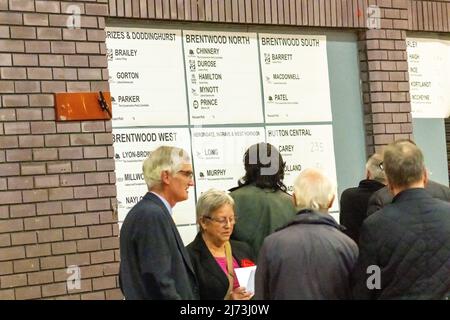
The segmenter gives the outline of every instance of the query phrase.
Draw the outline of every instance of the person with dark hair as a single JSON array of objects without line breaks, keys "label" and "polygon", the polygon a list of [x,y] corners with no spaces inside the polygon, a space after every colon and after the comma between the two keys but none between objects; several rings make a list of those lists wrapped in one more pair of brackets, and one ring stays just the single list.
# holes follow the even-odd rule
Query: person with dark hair
[{"label": "person with dark hair", "polygon": [[384,149],[383,164],[387,179],[389,191],[393,194],[393,201],[363,221],[360,239],[360,253],[353,276],[353,297],[357,299],[448,299],[450,295],[450,204],[432,197],[424,188],[427,183],[428,176],[422,152],[417,146],[407,141],[398,141],[390,144]]},{"label": "person with dark hair", "polygon": [[239,220],[236,224],[231,238],[248,243],[257,255],[265,237],[289,222],[295,217],[296,211],[292,202],[292,198],[287,192],[287,188],[283,183],[285,163],[281,155],[272,144],[264,143],[260,143],[251,146],[244,154],[245,175],[239,182],[238,187],[232,188],[230,194],[235,202],[235,211],[237,216],[239,216]]}]

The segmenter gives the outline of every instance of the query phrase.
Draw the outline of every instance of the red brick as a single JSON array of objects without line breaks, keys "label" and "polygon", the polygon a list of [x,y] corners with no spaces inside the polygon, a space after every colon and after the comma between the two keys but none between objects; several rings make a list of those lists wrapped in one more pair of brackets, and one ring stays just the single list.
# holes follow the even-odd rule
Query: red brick
[{"label": "red brick", "polygon": [[113,144],[112,135],[113,134],[107,133],[98,133],[94,135],[95,145],[111,145]]},{"label": "red brick", "polygon": [[9,9],[13,11],[34,11],[34,1],[32,0],[9,0]]},{"label": "red brick", "polygon": [[55,110],[51,108],[42,108],[43,120],[46,121],[50,121],[48,120],[55,121]]},{"label": "red brick", "polygon": [[116,288],[116,278],[115,276],[111,276],[109,277],[104,277],[93,279],[93,290],[102,290],[107,289]]},{"label": "red brick", "polygon": [[39,269],[39,260],[37,259],[27,259],[23,260],[17,260],[13,262],[14,264],[14,272],[17,273],[29,272],[34,271],[38,271]]},{"label": "red brick", "polygon": [[48,174],[57,173],[59,174],[64,173],[70,173],[71,171],[71,162],[66,162],[57,162],[47,163],[47,170]]},{"label": "red brick", "polygon": [[89,187],[75,187],[74,190],[74,194],[75,198],[96,198],[98,195],[96,186],[93,186]]},{"label": "red brick", "polygon": [[93,158],[106,158],[107,156],[107,148],[103,146],[90,146],[88,147],[84,147],[84,156],[86,159]]},{"label": "red brick", "polygon": [[72,163],[72,168],[73,172],[83,172],[96,171],[96,161],[94,160],[79,160],[81,161],[76,161]]},{"label": "red brick", "polygon": [[81,296],[81,300],[105,300],[105,295],[104,291],[101,291],[97,292],[82,294]]},{"label": "red brick", "polygon": [[407,112],[407,113],[411,112],[411,105],[408,101],[407,103],[399,103],[400,107],[400,112]]},{"label": "red brick", "polygon": [[12,81],[0,81],[0,93],[14,93],[14,82]]},{"label": "red brick", "polygon": [[394,101],[406,101],[406,93],[404,92],[391,92],[391,100]]},{"label": "red brick", "polygon": [[42,92],[47,93],[61,92],[65,92],[66,90],[66,83],[63,81],[42,81]]},{"label": "red brick", "polygon": [[91,28],[98,28],[97,17],[80,16],[81,20],[80,18],[81,25],[80,23],[82,29]]},{"label": "red brick", "polygon": [[34,134],[47,134],[56,133],[56,127],[55,122],[49,121],[44,121],[40,122],[32,122],[31,125],[31,132]]},{"label": "red brick", "polygon": [[30,132],[30,123],[26,122],[15,122],[13,123],[4,123],[4,130],[5,134],[12,134],[10,135],[17,134],[29,134]]},{"label": "red brick", "polygon": [[374,138],[374,143],[377,144],[381,144],[383,145],[388,144],[394,141],[394,137],[395,136],[386,134],[384,135],[375,135]]},{"label": "red brick", "polygon": [[92,211],[107,210],[111,209],[111,205],[110,200],[109,198],[105,198],[101,199],[95,199],[89,200],[87,201],[88,205],[88,211]]},{"label": "red brick", "polygon": [[10,234],[0,234],[0,247],[7,247],[11,246],[11,239]]},{"label": "red brick", "polygon": [[9,25],[22,25],[23,23],[22,18],[22,14],[18,13],[4,12],[0,12],[0,20],[2,24]]},{"label": "red brick", "polygon": [[12,64],[12,59],[11,54],[7,53],[0,53],[0,66],[11,66]]},{"label": "red brick", "polygon": [[24,227],[23,226],[23,220],[21,219],[11,219],[7,220],[0,220],[0,233],[22,231]]},{"label": "red brick", "polygon": [[40,66],[45,66],[60,67],[64,66],[63,56],[62,55],[48,54],[40,54],[39,56]]},{"label": "red brick", "polygon": [[106,296],[106,300],[123,300],[124,298],[122,294],[120,289],[113,289],[111,290],[106,290],[105,292]]},{"label": "red brick", "polygon": [[52,73],[52,69],[50,68],[29,68],[27,69],[28,79],[45,80],[50,80],[53,78]]},{"label": "red brick", "polygon": [[83,81],[69,82],[71,81],[67,82],[67,92],[71,92],[88,91],[96,91],[93,89],[91,90],[90,83],[85,81],[81,82]]},{"label": "red brick", "polygon": [[[9,148],[17,148],[18,146],[18,141],[17,136],[0,136],[0,148],[4,149]],[[0,116],[2,110],[0,108]],[[4,120],[3,118],[2,120]]]},{"label": "red brick", "polygon": [[403,72],[389,72],[389,80],[394,81],[404,81],[405,79],[405,73]]},{"label": "red brick", "polygon": [[105,42],[106,38],[106,34],[104,30],[87,30],[87,35],[88,41],[94,41],[101,42]]},{"label": "red brick", "polygon": [[48,26],[48,15],[44,14],[36,13],[31,14],[25,13],[23,16],[24,21],[24,25],[44,26]]},{"label": "red brick", "polygon": [[[62,68],[54,68],[53,71],[53,76],[55,80],[77,80],[77,74],[76,69]],[[75,131],[78,132],[80,131]]]},{"label": "red brick", "polygon": [[51,283],[54,281],[53,272],[51,271],[42,271],[40,272],[29,273],[28,276],[28,281],[29,285],[33,285],[42,284]]},{"label": "red brick", "polygon": [[55,135],[46,135],[45,138],[45,145],[48,147],[52,147],[69,146],[69,135],[67,134],[57,134]]},{"label": "red brick", "polygon": [[11,34],[11,38],[18,39],[35,39],[36,37],[36,29],[33,27],[12,27],[10,28]]},{"label": "red brick", "polygon": [[[43,149],[33,149],[33,157],[34,161],[54,160],[57,160],[58,158],[57,149],[45,148]],[[45,170],[45,166],[44,164],[44,168]]]},{"label": "red brick", "polygon": [[35,135],[32,135],[28,136],[19,136],[19,144],[21,148],[38,147],[43,147],[44,145],[44,140],[43,136]]},{"label": "red brick", "polygon": [[114,159],[103,159],[99,160],[96,160],[96,163],[97,171],[114,171],[115,167],[115,164]]},{"label": "red brick", "polygon": [[36,215],[36,211],[35,204],[21,204],[17,205],[10,206],[10,210],[11,218],[26,217],[34,216]]},{"label": "red brick", "polygon": [[46,172],[45,167],[45,163],[23,163],[19,166],[21,166],[21,174],[24,175],[28,175],[45,174]]},{"label": "red brick", "polygon": [[112,236],[112,229],[110,224],[106,225],[92,226],[89,227],[89,238],[108,237]]},{"label": "red brick", "polygon": [[63,122],[61,123],[57,123],[57,132],[59,133],[63,133],[80,132],[81,130],[80,123],[76,122]]},{"label": "red brick", "polygon": [[372,122],[375,123],[392,123],[392,114],[385,113],[383,114],[373,114],[372,117]]},{"label": "red brick", "polygon": [[75,146],[80,145],[93,145],[94,143],[94,138],[93,134],[71,134],[70,137],[70,141],[71,145]]},{"label": "red brick", "polygon": [[67,285],[66,282],[62,282],[64,283],[59,283],[44,285],[42,287],[42,296],[44,297],[53,296],[62,295],[67,293],[66,286]]},{"label": "red brick", "polygon": [[65,261],[65,257],[63,256],[51,256],[53,257],[48,257],[40,258],[40,264],[41,270],[46,270],[51,269],[62,268],[66,266]]},{"label": "red brick", "polygon": [[60,160],[71,159],[75,160],[76,159],[82,159],[83,157],[82,147],[73,147],[71,148],[59,148],[59,158]]},{"label": "red brick", "polygon": [[19,175],[20,171],[20,169],[19,164],[13,163],[4,164],[0,163],[0,175],[4,177],[7,176],[12,176]]},{"label": "red brick", "polygon": [[41,287],[39,286],[28,286],[21,288],[17,288],[15,292],[16,298],[17,300],[36,299],[41,298]]},{"label": "red brick", "polygon": [[25,258],[25,250],[23,246],[16,246],[18,247],[14,247],[0,248],[0,261],[8,261],[20,259]]},{"label": "red brick", "polygon": [[388,51],[388,56],[389,60],[404,60],[403,53],[402,51]]},{"label": "red brick", "polygon": [[386,112],[393,113],[400,112],[400,110],[399,103],[385,103],[384,107],[384,111]]},{"label": "red brick", "polygon": [[27,257],[36,257],[47,256],[51,255],[51,249],[50,244],[39,244],[35,245],[32,245],[26,246],[26,251]]},{"label": "red brick", "polygon": [[30,106],[37,106],[42,107],[46,106],[49,107],[53,107],[54,105],[54,98],[52,94],[39,94],[37,95],[30,95]]},{"label": "red brick", "polygon": [[103,250],[110,249],[118,249],[119,247],[119,238],[117,237],[110,237],[108,238],[104,238],[100,239],[101,241],[101,247]]},{"label": "red brick", "polygon": [[25,51],[28,53],[50,53],[50,42],[48,41],[26,41],[25,44]]},{"label": "red brick", "polygon": [[11,178],[8,178],[8,188],[9,190],[28,189],[33,189],[33,178],[31,177],[15,177]]},{"label": "red brick", "polygon": [[386,133],[399,133],[401,132],[401,128],[400,124],[386,124]]},{"label": "red brick", "polygon": [[90,82],[91,90],[94,91],[98,92],[99,91],[110,91],[109,82],[106,80],[110,77],[107,74],[107,69],[103,69],[102,72],[102,76],[105,81],[92,81]]},{"label": "red brick", "polygon": [[86,201],[84,200],[76,200],[74,201],[65,201],[61,204],[63,204],[63,211],[64,213],[81,212],[85,212],[87,209]]},{"label": "red brick", "polygon": [[89,253],[84,253],[80,254],[66,255],[66,261],[67,265],[76,265],[78,266],[89,265],[90,263]]},{"label": "red brick", "polygon": [[406,113],[399,113],[397,114],[393,114],[393,122],[397,123],[402,122],[408,122],[408,118]]},{"label": "red brick", "polygon": [[20,191],[4,191],[0,192],[0,203],[5,204],[11,204],[18,203],[22,202],[22,198],[21,193]]},{"label": "red brick", "polygon": [[69,187],[67,188],[59,188],[49,189],[49,199],[52,200],[64,200],[73,199],[73,188]]},{"label": "red brick", "polygon": [[105,132],[105,122],[103,121],[91,121],[87,122],[82,122],[82,132]]},{"label": "red brick", "polygon": [[92,68],[88,68],[78,69],[78,79],[81,80],[102,80],[102,76],[101,69],[97,69],[90,67]]},{"label": "red brick", "polygon": [[16,149],[12,150],[7,150],[6,153],[6,157],[8,162],[13,162],[28,161],[32,161],[32,156],[31,149]]},{"label": "red brick", "polygon": [[98,213],[86,213],[82,214],[79,214],[75,216],[77,226],[90,225],[99,224],[100,222]]},{"label": "red brick", "polygon": [[[77,42],[76,45],[76,53],[79,54],[99,54],[100,52],[98,43],[86,42]],[[90,56],[89,59],[90,60],[94,57]]]},{"label": "red brick", "polygon": [[11,234],[12,245],[18,245],[31,244],[35,244],[37,243],[37,239],[36,232],[23,232],[19,233],[15,233]]},{"label": "red brick", "polygon": [[82,267],[81,266],[80,271],[82,278],[92,278],[99,277],[103,276],[103,269],[104,269],[103,265],[90,265],[88,266]]},{"label": "red brick", "polygon": [[408,29],[408,21],[406,20],[393,20],[393,28],[396,29],[401,29],[405,30]]},{"label": "red brick", "polygon": [[14,275],[8,275],[0,277],[1,289],[7,288],[11,288],[15,287],[26,286],[27,284],[27,278],[26,274],[18,274]]},{"label": "red brick", "polygon": [[29,120],[42,120],[42,110],[40,109],[18,109],[17,112],[17,119],[18,121]]},{"label": "red brick", "polygon": [[5,80],[10,79],[26,79],[27,77],[26,73],[26,69],[22,67],[3,67],[1,68],[0,69],[0,74],[1,78]]},{"label": "red brick", "polygon": [[55,1],[41,0],[43,1],[36,0],[35,2],[36,6],[36,10],[37,12],[54,13],[59,13],[60,11],[60,1]]},{"label": "red brick", "polygon": [[67,254],[72,253],[76,253],[77,251],[77,246],[75,241],[66,241],[64,242],[53,243],[52,246],[52,251],[53,255]]},{"label": "red brick", "polygon": [[0,38],[6,38],[6,39],[10,38],[10,30],[8,26],[0,26]]},{"label": "red brick", "polygon": [[[113,223],[117,222],[117,216],[113,214],[113,211],[109,210],[110,211],[105,211],[99,212],[100,216],[100,223],[103,224],[109,223]],[[115,206],[117,206],[116,204]]]},{"label": "red brick", "polygon": [[88,237],[88,231],[87,227],[77,227],[75,228],[68,228],[64,229],[64,240],[68,240],[87,239]]},{"label": "red brick", "polygon": [[[37,28],[37,38],[43,40],[61,40],[62,38],[61,29],[59,28]],[[57,53],[59,52],[54,52]]]},{"label": "red brick", "polygon": [[14,289],[8,289],[6,290],[0,290],[0,300],[15,300]]},{"label": "red brick", "polygon": [[48,229],[50,226],[50,222],[49,217],[34,217],[32,218],[25,218],[24,221],[25,230],[29,230]]},{"label": "red brick", "polygon": [[67,67],[87,67],[89,66],[88,57],[89,56],[81,55],[65,55],[64,58],[64,65]]},{"label": "red brick", "polygon": [[[6,261],[8,262],[0,262],[0,275],[11,274],[13,273],[13,263],[10,261]],[[0,299],[1,301],[1,297]]]},{"label": "red brick", "polygon": [[73,215],[62,215],[58,216],[51,216],[50,219],[51,223],[51,227],[53,228],[70,227],[75,226],[75,219]]},{"label": "red brick", "polygon": [[116,186],[114,185],[106,185],[104,186],[98,186],[98,193],[99,197],[116,197],[117,193],[116,192]]},{"label": "red brick", "polygon": [[86,30],[84,29],[69,29],[65,28],[64,30],[63,28],[63,39],[66,40],[86,41]]},{"label": "red brick", "polygon": [[63,240],[63,237],[62,230],[60,229],[52,230],[39,231],[37,232],[38,236],[38,239],[39,243],[54,242]]},{"label": "red brick", "polygon": [[77,246],[78,252],[88,252],[101,250],[101,246],[100,239],[90,239],[88,240],[80,240],[77,242]]}]

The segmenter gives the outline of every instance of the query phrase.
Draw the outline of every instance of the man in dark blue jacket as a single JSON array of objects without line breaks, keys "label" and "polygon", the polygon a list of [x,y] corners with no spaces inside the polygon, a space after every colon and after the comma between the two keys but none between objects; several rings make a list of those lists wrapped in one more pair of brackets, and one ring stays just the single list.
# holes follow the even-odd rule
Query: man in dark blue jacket
[{"label": "man in dark blue jacket", "polygon": [[160,300],[199,299],[197,282],[191,262],[171,215],[173,205],[188,198],[188,188],[193,186],[193,175],[191,162],[187,152],[179,148],[162,146],[154,151],[143,163],[143,173],[149,191],[130,211],[125,219],[120,232],[120,253],[121,259],[119,276],[121,289],[126,299],[156,299]]},{"label": "man in dark blue jacket", "polygon": [[450,204],[432,197],[424,188],[427,182],[427,173],[425,168],[423,154],[417,146],[407,141],[399,141],[391,144],[384,149],[384,169],[387,177],[389,189],[394,196],[392,203],[387,205],[366,219],[363,224],[361,231],[360,244],[360,253],[354,275],[353,297],[357,299],[445,299],[450,293]]}]

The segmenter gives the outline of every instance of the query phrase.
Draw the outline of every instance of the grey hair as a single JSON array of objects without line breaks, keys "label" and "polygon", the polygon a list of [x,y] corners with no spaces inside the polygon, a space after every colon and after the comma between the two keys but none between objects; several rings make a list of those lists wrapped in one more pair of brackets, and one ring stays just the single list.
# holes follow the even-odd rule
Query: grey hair
[{"label": "grey hair", "polygon": [[167,170],[173,175],[179,170],[183,164],[190,164],[191,162],[190,157],[186,151],[180,148],[168,146],[161,146],[156,149],[150,153],[150,155],[144,160],[142,169],[143,171],[144,179],[149,189],[153,187],[161,184],[161,172]]},{"label": "grey hair", "polygon": [[394,142],[385,147],[384,152],[384,169],[389,182],[393,185],[399,187],[408,187],[412,184],[421,180],[425,172],[425,168],[424,157],[420,149],[413,143],[404,140]]},{"label": "grey hair", "polygon": [[202,193],[197,202],[196,211],[197,222],[200,222],[201,219],[206,216],[210,217],[211,213],[220,208],[224,205],[228,204],[234,209],[235,204],[233,199],[227,192],[212,188]]},{"label": "grey hair", "polygon": [[381,166],[383,163],[383,156],[377,153],[374,153],[367,161],[365,166],[367,171],[369,172],[372,180],[375,180],[379,182],[384,183],[386,182],[386,178],[385,173]]},{"label": "grey hair", "polygon": [[295,204],[298,210],[307,209],[318,211],[319,210],[328,210],[328,207],[335,194],[333,183],[319,170],[314,168],[307,168],[302,171],[296,179],[294,183],[294,191],[296,203]]}]

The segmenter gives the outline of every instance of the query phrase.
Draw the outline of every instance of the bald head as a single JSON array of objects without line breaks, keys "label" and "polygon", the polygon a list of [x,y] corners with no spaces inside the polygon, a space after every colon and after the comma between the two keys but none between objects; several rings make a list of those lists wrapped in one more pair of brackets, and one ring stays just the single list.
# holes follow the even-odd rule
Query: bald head
[{"label": "bald head", "polygon": [[401,140],[403,141],[397,141],[390,144],[384,149],[383,162],[385,172],[390,185],[397,187],[406,188],[423,180],[426,175],[425,170],[424,158],[420,149],[414,144],[408,141]]},{"label": "bald head", "polygon": [[332,183],[319,169],[309,168],[301,172],[295,181],[294,186],[294,194],[295,204],[298,209],[309,209],[317,211],[327,212],[331,206],[335,196],[334,187]]}]

